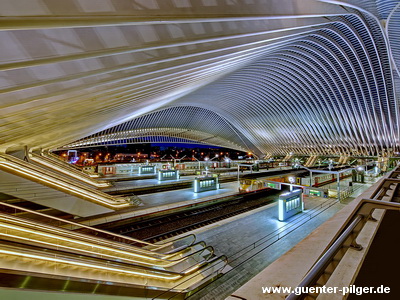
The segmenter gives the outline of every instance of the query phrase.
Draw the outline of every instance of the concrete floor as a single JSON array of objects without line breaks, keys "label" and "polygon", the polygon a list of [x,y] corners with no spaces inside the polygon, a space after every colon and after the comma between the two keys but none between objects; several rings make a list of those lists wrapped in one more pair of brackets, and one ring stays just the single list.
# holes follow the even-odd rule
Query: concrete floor
[{"label": "concrete floor", "polygon": [[230,265],[233,269],[189,298],[190,299],[222,300],[248,281],[289,250],[346,205],[350,201],[367,189],[372,184],[363,184],[355,183],[353,196],[339,204],[335,199],[316,197],[305,197],[305,212],[292,217],[285,222],[278,221],[277,201],[247,214],[238,216],[231,220],[226,220],[195,231],[198,240],[203,240],[209,245],[214,247],[216,255],[226,255],[230,261]]},{"label": "concrete floor", "polygon": [[188,189],[183,189],[163,192],[151,194],[141,195],[139,196],[142,201],[144,205],[139,207],[142,208],[140,209],[168,204],[170,204],[184,201],[188,201],[188,205],[191,200],[204,198],[212,196],[223,195],[228,193],[232,194],[236,194],[238,191],[238,182],[233,182],[229,183],[225,183],[221,184],[221,188],[217,190],[206,191],[199,193],[194,193],[192,188]]},{"label": "concrete floor", "polygon": [[216,198],[227,197],[236,194],[238,190],[237,182],[227,183],[221,184],[221,189],[198,193],[194,193],[192,188],[169,191],[143,195],[138,196],[142,201],[143,205],[133,207],[128,210],[110,214],[97,216],[79,221],[80,223],[92,226],[121,219],[122,218],[130,218],[150,214],[161,211],[188,205],[212,200]]},{"label": "concrete floor", "polygon": [[[230,256],[235,253],[244,246],[253,244],[262,238],[269,235],[271,236],[280,233],[285,233],[293,222],[298,221],[302,214],[299,214],[290,218],[284,222],[278,221],[278,207],[277,196],[270,196],[265,199],[274,201],[262,210],[245,217],[239,218],[231,222],[197,234],[198,238],[205,241],[215,249],[217,254]],[[309,197],[304,199],[305,205],[305,209],[303,215],[308,213],[317,208],[322,204],[326,205],[336,203],[336,200],[317,197]]]},{"label": "concrete floor", "polygon": [[185,177],[181,177],[179,180],[175,180],[157,181],[159,180],[155,178],[153,179],[138,179],[134,180],[124,181],[115,182],[113,187],[108,188],[102,190],[107,192],[112,191],[122,191],[128,189],[142,187],[157,186],[165,184],[169,184],[173,183],[182,182],[193,181],[196,176],[183,176]]},{"label": "concrete floor", "polygon": [[[181,176],[179,180],[174,180],[160,181],[156,178],[152,179],[140,179],[139,175],[133,176],[135,179],[124,181],[120,181],[114,182],[114,186],[107,188],[101,190],[106,192],[113,191],[122,191],[128,189],[134,188],[143,187],[157,186],[165,184],[170,184],[176,182],[183,182],[194,181],[195,177],[198,177],[198,175]],[[280,168],[272,168],[268,170],[264,169],[255,172],[253,171],[245,171],[240,173],[239,176],[243,176],[245,174],[259,173],[266,172],[270,171],[270,172],[278,170],[283,170],[285,169],[290,170],[290,167],[284,167]],[[221,173],[220,177],[237,176],[237,171],[233,171],[231,172]],[[104,179],[109,180],[115,179],[119,177],[104,177]],[[210,170],[210,174],[212,174],[214,170]]]},{"label": "concrete floor", "polygon": [[[137,208],[137,210],[141,210],[152,207],[156,207],[161,205],[165,205],[187,201],[190,203],[190,201],[203,198],[215,196],[225,196],[229,194],[233,194],[237,193],[238,189],[238,182],[232,182],[230,183],[224,183],[220,184],[220,189],[198,193],[194,193],[192,188],[169,191],[151,194],[141,195],[138,197],[143,201],[143,205]],[[353,186],[353,193],[351,199],[353,199],[363,192],[371,184],[361,184],[355,183]],[[349,178],[347,182],[343,184],[348,186]],[[315,197],[307,197],[311,199]],[[346,204],[349,200],[345,200]],[[310,201],[310,206],[312,203]]]}]

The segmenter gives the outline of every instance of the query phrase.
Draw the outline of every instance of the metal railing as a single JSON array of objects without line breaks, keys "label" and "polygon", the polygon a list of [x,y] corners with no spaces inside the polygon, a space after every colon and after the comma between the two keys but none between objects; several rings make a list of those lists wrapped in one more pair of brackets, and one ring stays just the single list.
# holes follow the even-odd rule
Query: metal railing
[{"label": "metal railing", "polygon": [[[236,271],[240,267],[268,248],[309,221],[334,205],[338,203],[336,200],[326,200],[325,202],[314,207],[307,212],[303,214],[293,217],[290,222],[289,222],[277,229],[258,239],[252,243],[227,256],[228,269],[220,272],[222,276],[215,279],[214,281],[210,281],[197,289],[191,291],[185,295],[185,298],[192,296],[200,292],[204,289],[208,288],[210,284],[217,283],[221,280],[223,282],[225,277],[228,273]],[[154,299],[159,299],[165,295],[168,291],[164,291]],[[179,284],[170,290],[179,289]],[[177,296],[173,296],[167,299],[177,299]],[[191,280],[190,276],[187,280]]]},{"label": "metal railing", "polygon": [[186,248],[192,245],[196,242],[196,237],[194,234],[190,234],[165,242],[150,243],[145,241],[122,235],[75,222],[70,220],[64,219],[21,207],[8,203],[0,202],[0,208],[6,207],[9,209],[4,212],[11,214],[20,213],[22,212],[31,214],[40,218],[40,223],[49,224],[47,225],[59,227],[63,229],[78,231],[84,232],[86,234],[112,241],[122,243],[129,245],[134,245],[142,247],[146,247],[149,251],[157,252],[161,255],[165,255],[163,249],[170,247],[181,249],[181,241]]},{"label": "metal railing", "polygon": [[[397,169],[393,171],[380,183],[370,197],[374,199],[362,199],[352,213],[340,230],[333,239],[324,252],[306,275],[298,286],[298,289],[303,291],[307,290],[306,287],[319,286],[323,286],[328,280],[347,251],[348,249],[352,248],[360,251],[363,247],[357,243],[356,240],[359,234],[368,220],[374,220],[371,215],[375,209],[392,210],[400,211],[400,203],[395,203],[391,202],[396,194],[396,191],[400,182],[400,166]],[[286,299],[291,300],[316,298],[315,294],[311,295],[307,293],[297,295],[293,291]],[[383,197],[389,197],[388,201],[383,201]]]}]

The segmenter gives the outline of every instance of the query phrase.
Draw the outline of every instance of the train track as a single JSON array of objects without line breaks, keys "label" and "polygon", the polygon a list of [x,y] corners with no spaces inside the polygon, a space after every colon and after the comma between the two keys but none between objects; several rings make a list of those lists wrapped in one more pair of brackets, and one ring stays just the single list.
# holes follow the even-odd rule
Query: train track
[{"label": "train track", "polygon": [[[170,184],[164,184],[157,186],[144,187],[142,188],[138,187],[129,189],[111,191],[106,192],[111,195],[127,196],[132,194],[139,195],[145,194],[156,193],[180,189],[190,188],[194,185],[192,181],[186,181],[182,182],[174,182]],[[270,176],[282,175],[287,173],[300,174],[307,172],[305,169],[300,169],[296,170],[278,170],[266,172],[262,172],[249,174],[244,174],[240,175],[240,179],[248,179],[261,177]],[[227,177],[221,177],[219,180],[220,183],[225,183],[237,181],[237,175]],[[184,178],[181,179],[184,180]]]},{"label": "train track", "polygon": [[[273,200],[265,200],[266,196],[282,192],[278,190],[264,190],[237,195],[224,202],[210,205],[205,207],[197,208],[162,216],[150,218],[142,221],[138,221],[126,219],[111,223],[96,226],[118,234],[124,235],[151,242],[155,242],[194,230],[219,221],[225,219],[247,212],[271,203]],[[268,177],[289,172],[286,170],[280,170],[267,173]],[[246,174],[241,178],[256,178],[263,174],[257,173],[252,174]],[[299,170],[288,170],[292,173],[302,173],[305,171],[301,169]],[[166,190],[176,189],[178,187],[167,187]]]},{"label": "train track", "polygon": [[274,190],[262,191],[246,194],[233,196],[230,200],[220,203],[204,207],[145,220],[126,225],[119,226],[116,223],[114,227],[107,227],[107,230],[124,235],[151,242],[159,241],[220,221],[255,209],[267,205],[274,200],[265,200],[266,196],[272,195],[281,191]]}]

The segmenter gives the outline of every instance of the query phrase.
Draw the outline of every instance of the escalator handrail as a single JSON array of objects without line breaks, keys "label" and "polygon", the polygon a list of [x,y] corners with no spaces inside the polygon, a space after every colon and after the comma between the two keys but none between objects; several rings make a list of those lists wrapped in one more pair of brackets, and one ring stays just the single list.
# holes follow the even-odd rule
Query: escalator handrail
[{"label": "escalator handrail", "polygon": [[[78,228],[83,228],[102,233],[108,235],[115,236],[115,237],[129,241],[131,244],[136,243],[154,247],[157,249],[161,249],[167,246],[173,245],[176,242],[184,239],[189,237],[193,237],[193,241],[189,244],[187,246],[194,244],[196,240],[196,236],[193,234],[186,235],[177,239],[163,243],[156,244],[147,242],[129,237],[110,232],[82,224],[73,221],[67,220],[53,216],[51,216],[38,212],[28,209],[13,205],[8,203],[0,202],[0,205],[7,206],[17,210],[21,210],[30,213],[46,218],[54,220],[59,222],[68,224]],[[125,243],[128,244],[130,243]]]},{"label": "escalator handrail", "polygon": [[[7,172],[18,173],[17,175],[22,177],[27,176],[33,177],[40,182],[47,182],[43,185],[50,185],[55,187],[55,189],[59,189],[76,196],[79,198],[83,198],[97,204],[114,208],[124,208],[130,205],[128,198],[117,198],[77,182],[70,182],[65,178],[60,176],[52,171],[47,170],[35,165],[35,169],[31,165],[23,161],[13,158],[6,157],[2,154],[0,157],[0,167],[7,169]],[[92,196],[83,196],[82,191],[86,194]],[[65,186],[59,186],[61,182]],[[32,174],[27,174],[28,170]]]},{"label": "escalator handrail", "polygon": [[55,260],[53,259],[61,260],[61,263],[67,264],[78,265],[87,264],[88,266],[90,261],[97,264],[89,267],[105,268],[109,267],[116,268],[120,268],[121,270],[132,271],[133,268],[140,270],[144,272],[159,273],[168,275],[183,277],[182,273],[160,269],[155,269],[144,266],[135,265],[134,267],[125,263],[121,263],[93,257],[87,258],[82,257],[82,256],[70,253],[57,253],[45,251],[42,250],[46,248],[36,246],[32,246],[40,249],[27,249],[26,244],[22,244],[18,242],[13,242],[21,245],[21,247],[6,245],[3,243],[0,248],[0,253],[9,252],[14,252],[10,255],[20,256],[24,257],[35,256],[35,260],[44,260],[48,259]]},{"label": "escalator handrail", "polygon": [[[374,210],[376,209],[391,210],[396,210],[400,211],[400,203],[395,203],[391,202],[395,194],[393,191],[389,201],[380,200],[385,196],[381,192],[381,190],[388,190],[388,183],[395,183],[397,189],[400,180],[391,176],[398,171],[394,170],[382,181],[372,194],[373,197],[378,197],[381,199],[362,199],[345,222],[341,228],[306,275],[298,286],[300,288],[314,285],[322,274],[329,263],[343,245],[351,239],[355,241],[359,233],[362,229]],[[307,295],[303,294],[297,295],[293,291],[286,299],[292,300],[303,299]],[[356,232],[353,231],[357,228]]]},{"label": "escalator handrail", "polygon": [[[62,162],[62,161],[56,163],[44,156],[34,153],[30,153],[28,154],[32,157],[30,159],[37,163],[41,165],[47,166],[52,169],[55,169],[60,172],[68,176],[71,176],[75,178],[78,177],[83,180],[92,185],[97,186],[104,185],[111,186],[110,182],[104,181],[96,180],[89,176],[87,174],[80,170],[73,168],[67,168],[71,165]],[[75,174],[73,175],[70,174]]]},{"label": "escalator handrail", "polygon": [[[20,226],[26,227],[32,230],[32,228],[38,231],[38,227],[40,224],[40,229],[43,233],[51,229],[53,235],[58,235],[63,236],[68,238],[95,244],[104,245],[110,248],[109,251],[112,251],[114,246],[116,249],[134,253],[138,253],[140,255],[146,255],[150,257],[154,257],[163,261],[170,262],[179,262],[185,259],[188,255],[182,257],[178,259],[170,259],[169,257],[175,256],[179,253],[170,253],[166,255],[165,254],[145,249],[131,245],[122,243],[122,245],[125,245],[129,247],[121,247],[121,243],[116,242],[107,240],[100,237],[96,237],[82,233],[77,232],[73,232],[75,236],[73,237],[70,236],[71,231],[63,228],[55,227],[51,225],[44,223],[39,222],[35,220],[31,220],[14,216],[7,214],[0,213],[0,217],[7,221],[8,220],[13,223],[18,222]],[[197,245],[201,245],[205,247],[205,242],[198,242],[189,246],[195,247]],[[187,246],[179,251],[182,252],[189,247]]]},{"label": "escalator handrail", "polygon": [[[54,238],[54,242],[50,242],[42,239],[38,239],[31,236],[26,237],[22,235],[13,234],[6,231],[0,234],[3,240],[16,241],[21,244],[30,245],[38,245],[50,249],[63,251],[69,253],[84,253],[81,254],[89,257],[102,258],[109,260],[115,260],[119,262],[123,262],[135,265],[146,266],[154,266],[168,268],[192,258],[197,255],[198,255],[207,250],[209,251],[211,256],[213,255],[214,251],[213,247],[203,245],[202,243],[198,243],[201,247],[200,249],[178,258],[179,259],[167,259],[148,256],[148,258],[144,257],[142,261],[139,257],[144,256],[141,252],[138,257],[134,254],[132,259],[123,255],[124,253],[118,254],[116,250],[121,250],[110,247],[106,249],[97,248],[96,250],[89,250],[80,248],[74,244],[74,241],[71,241],[72,246],[68,246],[68,242],[64,244],[57,243],[57,238]],[[125,251],[124,250],[126,256],[131,252]],[[18,227],[13,229],[18,231]],[[104,251],[107,251],[111,253],[105,253]],[[93,248],[96,247],[95,243]],[[1,224],[0,227],[4,227]]]}]

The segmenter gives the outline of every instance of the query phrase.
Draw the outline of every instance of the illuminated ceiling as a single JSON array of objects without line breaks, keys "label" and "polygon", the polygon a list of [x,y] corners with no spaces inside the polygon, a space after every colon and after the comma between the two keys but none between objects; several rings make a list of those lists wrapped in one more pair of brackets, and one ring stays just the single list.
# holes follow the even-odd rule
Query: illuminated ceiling
[{"label": "illuminated ceiling", "polygon": [[0,53],[2,74],[0,78],[0,151],[10,151],[24,147],[52,149],[66,145],[70,147],[153,141],[193,141],[252,151],[259,154],[285,154],[290,152],[308,154],[377,154],[389,149],[399,151],[400,39],[400,1],[240,0],[1,0],[0,5]]}]

